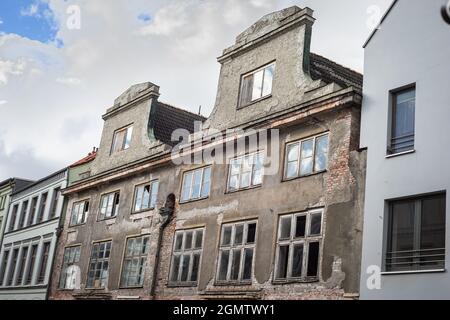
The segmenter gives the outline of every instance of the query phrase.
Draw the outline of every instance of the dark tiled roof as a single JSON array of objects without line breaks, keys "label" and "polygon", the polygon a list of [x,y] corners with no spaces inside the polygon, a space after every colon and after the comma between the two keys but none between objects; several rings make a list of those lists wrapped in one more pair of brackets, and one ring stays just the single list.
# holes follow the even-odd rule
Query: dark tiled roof
[{"label": "dark tiled roof", "polygon": [[156,139],[170,145],[174,145],[178,143],[171,141],[172,132],[177,129],[185,129],[191,133],[194,133],[194,122],[199,121],[204,122],[207,118],[190,112],[158,101],[155,106],[155,110],[153,114],[153,131]]},{"label": "dark tiled roof", "polygon": [[87,156],[81,159],[69,166],[70,167],[74,167],[88,163],[94,160],[97,154],[97,151],[95,150],[91,152],[87,155]]},{"label": "dark tiled roof", "polygon": [[21,189],[33,183],[34,183],[34,181],[25,179],[17,178],[10,178],[0,182],[0,187],[2,187],[8,184],[14,185],[13,186],[13,192],[17,190]]},{"label": "dark tiled roof", "polygon": [[363,75],[351,69],[345,67],[319,55],[310,52],[310,71],[311,77],[315,80],[321,79],[328,84],[333,82],[345,88],[350,86],[354,87],[360,91],[362,90],[363,80]]}]

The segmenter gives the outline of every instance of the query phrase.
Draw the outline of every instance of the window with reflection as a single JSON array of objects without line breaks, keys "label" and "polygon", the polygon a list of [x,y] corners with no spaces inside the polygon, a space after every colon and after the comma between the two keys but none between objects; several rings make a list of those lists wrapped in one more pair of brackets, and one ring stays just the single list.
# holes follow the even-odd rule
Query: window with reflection
[{"label": "window with reflection", "polygon": [[232,192],[258,186],[262,184],[263,170],[263,156],[262,152],[242,156],[231,160],[230,159],[228,180],[228,184],[227,191]]},{"label": "window with reflection", "polygon": [[111,150],[111,154],[124,150],[128,149],[130,147],[133,129],[132,125],[127,127],[116,131],[115,132],[113,137],[113,141]]},{"label": "window with reflection", "polygon": [[268,96],[272,95],[272,87],[275,71],[275,62],[270,64],[250,73],[243,75],[241,81],[240,97],[240,101],[239,105],[242,107],[247,105],[253,102]]},{"label": "window with reflection", "polygon": [[415,86],[404,90],[398,91],[392,93],[392,102],[391,125],[391,134],[390,145],[388,148],[388,154],[394,154],[409,151],[414,149],[415,133],[415,114],[416,92]]},{"label": "window with reflection", "polygon": [[186,172],[183,174],[183,178],[181,194],[181,202],[186,202],[195,200],[208,198],[210,193],[211,181],[211,166]]},{"label": "window with reflection", "polygon": [[134,204],[133,209],[133,213],[135,213],[155,208],[156,204],[157,197],[159,185],[158,179],[149,183],[135,187],[135,191]]}]

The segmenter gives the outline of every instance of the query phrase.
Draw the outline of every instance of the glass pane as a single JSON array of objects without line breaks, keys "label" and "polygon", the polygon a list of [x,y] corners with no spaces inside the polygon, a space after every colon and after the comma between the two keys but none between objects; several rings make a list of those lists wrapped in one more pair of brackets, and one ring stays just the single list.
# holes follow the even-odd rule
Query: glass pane
[{"label": "glass pane", "polygon": [[328,158],[328,154],[324,153],[326,154],[317,154],[315,158],[315,164],[314,171],[317,172],[323,171],[326,170],[327,166]]},{"label": "glass pane", "polygon": [[192,247],[193,233],[191,232],[186,232],[186,235],[184,244],[184,248],[185,250],[193,248]]},{"label": "glass pane", "polygon": [[287,161],[289,162],[293,161],[297,161],[299,156],[299,144],[292,144],[287,147]]},{"label": "glass pane", "polygon": [[239,249],[235,250],[233,250],[233,259],[232,263],[230,279],[233,280],[238,280],[239,276],[240,267],[241,257],[241,250]]},{"label": "glass pane", "polygon": [[313,155],[313,139],[311,139],[302,142],[301,156],[302,159],[306,158],[314,156]]},{"label": "glass pane", "polygon": [[246,173],[242,173],[241,178],[240,184],[240,188],[245,188],[250,186],[250,182],[251,172],[244,172]]},{"label": "glass pane", "polygon": [[245,105],[251,102],[253,85],[253,77],[254,76],[250,75],[245,77],[242,79],[242,84],[241,91],[240,95],[241,105]]},{"label": "glass pane", "polygon": [[153,208],[156,206],[157,196],[159,187],[159,183],[160,182],[156,181],[152,183],[151,188],[151,194],[150,207]]},{"label": "glass pane", "polygon": [[287,217],[282,217],[280,221],[281,228],[280,229],[280,239],[290,239],[291,235],[291,216]]},{"label": "glass pane", "polygon": [[143,186],[139,186],[141,187],[137,187],[136,191],[135,206],[134,210],[136,211],[140,211],[141,209],[142,200],[144,188]]},{"label": "glass pane", "polygon": [[257,170],[253,172],[253,178],[252,185],[256,186],[262,184],[262,170]]},{"label": "glass pane", "polygon": [[281,245],[283,246],[279,246],[278,258],[277,271],[276,278],[279,279],[285,279],[287,276],[287,271],[289,255],[289,246],[287,245]]},{"label": "glass pane", "polygon": [[253,243],[255,242],[256,230],[256,224],[254,223],[248,225],[247,238],[247,244]]},{"label": "glass pane", "polygon": [[181,281],[187,281],[188,277],[189,270],[190,256],[190,255],[183,255],[182,267],[181,276]]},{"label": "glass pane", "polygon": [[126,138],[124,148],[127,149],[130,147],[131,143],[132,134],[133,130],[133,127],[129,127],[126,131]]},{"label": "glass pane", "polygon": [[238,245],[242,244],[243,240],[243,235],[244,225],[237,225],[235,228],[235,238],[234,245]]},{"label": "glass pane", "polygon": [[301,175],[307,175],[312,173],[313,165],[313,163],[312,158],[306,158],[301,161],[300,174]]},{"label": "glass pane", "polygon": [[298,162],[294,161],[296,162],[290,162],[287,164],[286,177],[287,178],[293,178],[297,176],[298,172]]},{"label": "glass pane", "polygon": [[319,242],[314,242],[309,244],[308,259],[307,276],[313,276],[313,277],[317,276],[318,272],[319,254]]},{"label": "glass pane", "polygon": [[390,240],[390,250],[388,250],[392,252],[401,251],[408,251],[413,250],[414,234],[414,216],[415,208],[414,201],[400,201],[392,204],[391,222],[390,233],[391,233]]},{"label": "glass pane", "polygon": [[203,176],[203,183],[202,188],[201,197],[205,197],[209,196],[210,188],[211,170],[210,166],[209,168],[204,169]]},{"label": "glass pane", "polygon": [[253,86],[252,97],[252,101],[257,99],[261,98],[262,94],[263,80],[264,70],[260,70],[262,71],[259,71],[253,75]]},{"label": "glass pane", "polygon": [[228,267],[229,257],[229,250],[223,250],[225,251],[221,251],[220,262],[219,273],[219,275],[218,279],[221,280],[226,280]]},{"label": "glass pane", "polygon": [[226,246],[231,244],[231,237],[232,227],[230,226],[225,226],[223,229],[223,235],[222,242],[222,246]]},{"label": "glass pane", "polygon": [[318,214],[313,214],[311,217],[310,235],[319,235],[321,234],[321,230],[322,216],[319,212]]},{"label": "glass pane", "polygon": [[200,231],[196,231],[195,248],[198,249],[202,248],[203,234],[203,230],[198,230]]},{"label": "glass pane", "polygon": [[246,248],[244,252],[244,268],[242,278],[244,280],[251,280],[252,271],[253,253],[253,249],[251,248]]},{"label": "glass pane", "polygon": [[174,282],[177,281],[178,277],[180,262],[180,256],[174,256],[172,264],[171,282],[172,281]]},{"label": "glass pane", "polygon": [[192,172],[188,173],[187,172],[184,176],[182,195],[181,201],[185,201],[190,199],[190,189],[192,181]]},{"label": "glass pane", "polygon": [[150,206],[150,185],[148,185],[143,188],[142,209],[148,209]]},{"label": "glass pane", "polygon": [[272,66],[268,66],[265,70],[264,79],[263,91],[262,96],[266,96],[272,93],[272,85],[274,74],[275,69],[275,65],[270,65]]},{"label": "glass pane", "polygon": [[303,253],[303,244],[295,244],[293,248],[293,252],[292,271],[292,277],[301,277],[302,273]]},{"label": "glass pane", "polygon": [[296,238],[303,237],[305,236],[306,218],[306,216],[304,215],[302,216],[297,216],[296,219],[296,227],[295,236]]},{"label": "glass pane", "polygon": [[316,150],[315,167],[315,171],[321,171],[325,170],[327,166],[328,150],[328,135],[323,135],[325,136],[318,137],[316,140]]},{"label": "glass pane", "polygon": [[200,255],[199,253],[195,253],[193,256],[193,262],[191,276],[191,281],[197,281],[198,277],[199,270],[200,264]]},{"label": "glass pane", "polygon": [[241,168],[242,158],[237,159],[231,160],[231,175],[239,174],[241,170]]},{"label": "glass pane", "polygon": [[200,190],[202,183],[202,170],[196,170],[194,173],[194,177],[193,188],[191,197],[192,199],[196,199],[200,197]]},{"label": "glass pane", "polygon": [[230,180],[229,187],[230,190],[237,190],[239,187],[239,176],[237,175],[232,175],[234,176],[230,176]]},{"label": "glass pane", "polygon": [[182,246],[183,238],[183,233],[181,232],[176,234],[175,247],[175,251],[177,251],[181,250]]},{"label": "glass pane", "polygon": [[394,116],[395,120],[393,128],[394,129],[393,133],[394,137],[401,137],[410,134],[414,134],[415,112],[415,90],[411,90],[396,94],[396,100],[397,103],[395,109],[396,113]]}]

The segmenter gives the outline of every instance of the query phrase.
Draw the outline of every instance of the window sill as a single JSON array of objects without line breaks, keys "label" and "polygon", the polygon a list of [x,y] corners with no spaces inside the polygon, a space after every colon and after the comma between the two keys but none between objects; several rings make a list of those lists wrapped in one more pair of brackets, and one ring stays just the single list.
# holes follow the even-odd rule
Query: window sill
[{"label": "window sill", "polygon": [[70,229],[75,229],[82,226],[86,225],[86,222],[80,224],[70,225],[69,224],[68,228],[70,232]]},{"label": "window sill", "polygon": [[196,283],[186,283],[182,284],[170,283],[167,285],[167,288],[194,288],[198,286],[199,285],[195,282]]},{"label": "window sill", "polygon": [[241,287],[248,286],[252,286],[252,282],[251,281],[243,282],[228,281],[230,282],[223,281],[219,281],[221,282],[217,282],[213,285],[220,287],[227,286],[237,286]]},{"label": "window sill", "polygon": [[324,170],[312,173],[312,174],[305,175],[289,178],[282,178],[284,179],[280,182],[286,182],[293,181],[299,179],[306,178],[327,173],[328,169]]},{"label": "window sill", "polygon": [[393,154],[389,154],[384,158],[388,159],[398,157],[404,155],[415,153],[417,151],[414,149],[412,150],[410,150],[406,151]]},{"label": "window sill", "polygon": [[315,283],[319,282],[319,278],[317,277],[310,277],[312,278],[300,279],[296,279],[278,280],[274,280],[273,279],[272,284],[276,285],[280,285],[299,284],[304,284]]},{"label": "window sill", "polygon": [[144,209],[139,211],[135,211],[131,212],[131,216],[140,214],[153,211],[154,209],[155,211],[155,207],[150,207],[152,208]]},{"label": "window sill", "polygon": [[257,185],[249,187],[239,189],[235,190],[228,190],[224,193],[227,194],[232,194],[245,191],[260,188],[262,187],[262,184],[258,184],[260,185]]},{"label": "window sill", "polygon": [[119,290],[131,290],[142,289],[145,287],[142,285],[140,286],[132,286],[128,287],[122,286],[119,287]]},{"label": "window sill", "polygon": [[265,96],[250,102],[244,105],[238,105],[237,110],[243,109],[250,106],[265,100],[271,98],[272,98],[272,94]]},{"label": "window sill", "polygon": [[206,200],[210,197],[208,196],[209,197],[204,197],[196,199],[189,200],[179,201],[179,203],[180,205],[192,203],[200,201]]},{"label": "window sill", "polygon": [[411,274],[430,273],[441,273],[446,272],[446,269],[432,269],[428,270],[420,270],[402,271],[383,272],[381,272],[381,275],[387,276],[392,275],[402,275]]}]

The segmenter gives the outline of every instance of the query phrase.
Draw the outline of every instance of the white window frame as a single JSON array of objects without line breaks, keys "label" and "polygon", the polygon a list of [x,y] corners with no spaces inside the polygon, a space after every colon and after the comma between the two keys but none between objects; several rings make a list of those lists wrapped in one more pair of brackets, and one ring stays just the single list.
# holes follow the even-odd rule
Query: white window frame
[{"label": "white window frame", "polygon": [[[242,190],[250,189],[258,187],[263,184],[264,172],[264,152],[262,151],[255,152],[240,156],[230,159],[228,172],[227,185],[227,192],[229,193],[236,192]],[[258,156],[261,158],[261,166],[260,171],[261,179],[261,183],[255,184],[253,182],[255,174],[255,167],[255,163],[254,159]],[[249,186],[241,187],[241,179],[243,174],[250,173],[250,182]],[[251,171],[244,171],[243,169],[245,161],[250,157],[254,160],[250,163],[251,167]],[[238,176],[238,184],[237,188],[231,188],[230,182],[233,176]],[[233,167],[233,163],[240,161],[240,166],[238,174],[233,174],[232,171]]]},{"label": "white window frame", "polygon": [[[73,272],[80,269],[75,269],[73,268],[69,270],[70,267],[75,266],[80,262],[81,250],[81,245],[77,245],[73,246],[69,246],[64,248],[62,265],[60,271],[61,269],[60,279],[58,284],[58,288],[64,290],[71,290],[76,289],[69,284],[69,280],[76,279],[77,275]],[[70,249],[69,261],[65,261],[66,253]],[[78,252],[73,256],[73,260],[71,261],[72,254],[71,250],[77,250]],[[70,270],[71,274],[68,273]]]},{"label": "white window frame", "polygon": [[[239,108],[244,107],[266,98],[271,96],[273,91],[273,84],[275,76],[276,68],[276,63],[277,62],[273,61],[257,69],[242,75],[240,80],[239,101]],[[249,101],[244,101],[245,96],[244,89],[244,85],[245,81],[243,80],[251,76],[253,78],[251,91],[252,95]],[[273,74],[272,81],[270,84],[271,88],[269,93],[264,94],[264,89],[266,73],[266,69],[271,68],[269,67],[273,67]],[[257,73],[261,72],[263,71],[261,82],[261,89],[259,97],[253,98],[253,92],[255,89],[255,84],[254,80]]]},{"label": "white window frame", "polygon": [[[92,243],[91,249],[91,253],[89,258],[88,271],[86,282],[86,289],[103,289],[108,286],[109,278],[109,274],[111,265],[110,264],[111,260],[112,248],[112,240],[103,240],[105,241],[100,241]],[[102,282],[104,278],[102,273],[99,279],[95,276],[95,272],[98,270],[96,266],[94,269],[94,275],[92,279],[92,286],[89,286],[89,274],[91,271],[91,265],[94,260],[97,266],[98,261],[102,263],[102,267],[101,272],[105,272],[107,273],[103,284]],[[102,244],[105,244],[105,253],[107,250],[106,248],[110,243],[109,256],[107,257],[98,258],[98,256],[93,259],[93,252],[96,245],[100,246]],[[106,271],[103,268],[105,262],[109,263]],[[95,286],[95,281],[100,280],[100,286]]]},{"label": "white window frame", "polygon": [[[274,282],[312,282],[320,280],[322,256],[323,248],[322,248],[324,233],[324,209],[315,209],[309,211],[303,212],[280,215],[278,219],[277,237],[275,259],[273,278]],[[307,276],[308,269],[309,249],[309,243],[319,243],[319,249],[318,256],[317,275],[315,276]],[[293,277],[292,274],[293,258],[294,246],[299,244],[303,245],[302,265],[301,276],[299,277]],[[287,273],[285,278],[278,278],[279,258],[280,246],[289,246],[289,255],[287,269]],[[306,216],[305,227],[305,233],[304,237],[295,238],[296,228],[296,218],[300,216]],[[316,215],[321,214],[321,231],[320,235],[311,235],[311,224],[312,216]],[[290,239],[280,239],[282,226],[281,220],[290,217],[291,220]]]},{"label": "white window frame", "polygon": [[[183,173],[183,177],[181,187],[180,199],[180,203],[185,203],[209,198],[211,190],[212,180],[212,166],[207,166],[203,167],[192,170],[187,171]],[[197,197],[193,197],[193,193],[194,179],[195,173],[199,171],[201,171],[200,185],[199,196]],[[205,175],[204,173],[208,168],[210,172],[209,177],[209,188],[208,193],[206,196],[202,196],[204,184],[205,184],[204,177],[205,179]],[[189,186],[189,195],[187,199],[183,199],[184,192],[185,190],[184,185],[187,175],[191,175],[191,182]]]},{"label": "white window frame", "polygon": [[[72,227],[82,225],[86,223],[88,215],[89,215],[90,203],[90,199],[86,199],[76,202],[74,202],[72,206],[71,215],[69,225],[69,227]],[[77,220],[76,218],[77,223],[73,223],[73,219],[76,214]],[[80,214],[83,217],[81,222],[78,222]],[[75,212],[76,208],[78,208],[77,212]],[[87,211],[86,208],[86,203],[87,205]]]},{"label": "white window frame", "polygon": [[[219,240],[219,246],[216,273],[216,284],[251,284],[254,277],[254,269],[256,246],[258,239],[258,220],[248,220],[246,221],[241,221],[222,224],[221,229],[221,234]],[[245,249],[253,249],[252,259],[251,274],[251,279],[243,279],[243,275],[245,266]],[[231,271],[234,259],[233,254],[235,250],[240,250],[240,261],[238,279],[231,279]],[[222,260],[222,251],[229,251],[226,279],[220,279],[220,272]],[[248,226],[255,223],[255,238],[253,243],[246,243],[248,234]],[[234,244],[235,238],[236,226],[243,226],[242,244]],[[224,230],[227,226],[232,228],[230,242],[229,244],[223,244]]]},{"label": "white window frame", "polygon": [[[205,239],[205,228],[194,228],[196,229],[177,230],[174,235],[172,250],[172,254],[170,268],[169,277],[168,282],[170,286],[197,286],[198,281],[200,277],[203,254],[204,243]],[[196,248],[191,245],[191,248],[185,248],[187,234],[192,232],[191,244],[195,244],[197,242],[197,238],[198,232],[202,232],[202,240],[200,248]],[[181,280],[182,274],[182,268],[185,255],[189,255],[189,262],[187,280],[183,281]],[[194,256],[195,254],[199,254],[200,256],[197,273],[197,279],[193,281],[191,280],[192,276]],[[178,269],[177,280],[172,280],[172,276],[174,271],[174,261],[176,257],[179,257],[179,264]],[[182,240],[181,247],[178,251],[176,248],[176,243],[178,234],[182,236]]]},{"label": "white window frame", "polygon": [[[121,274],[120,272],[119,288],[139,288],[143,287],[145,278],[145,269],[147,268],[149,251],[150,251],[150,234],[143,235],[126,237],[122,261]],[[125,262],[128,260],[135,260],[138,259],[140,264],[143,258],[144,259],[143,264],[137,267],[142,270],[138,276],[140,277],[140,283],[133,285],[129,284],[129,278],[132,274],[125,274]],[[131,255],[127,255],[128,246],[128,242],[133,240],[140,239],[142,246],[145,238],[147,240],[146,249],[142,253],[142,247],[140,253],[136,255],[134,253],[134,247],[132,248],[133,252]]]},{"label": "white window frame", "polygon": [[[124,127],[116,130],[114,131],[110,154],[112,155],[112,154],[129,149],[130,145],[131,147],[131,143],[133,132],[133,124]],[[122,141],[117,141],[119,133],[125,132],[124,137]],[[119,144],[117,143],[121,143],[121,147],[116,149],[116,144]]]},{"label": "white window frame", "polygon": [[[159,188],[159,180],[156,179],[146,183],[135,186],[133,201],[132,213],[138,213],[150,210],[153,210],[156,206],[156,202],[158,194]],[[138,210],[136,209],[138,193],[140,188],[142,187],[144,191],[147,186],[149,187],[149,194],[148,203],[146,208],[143,207],[145,203],[144,202],[144,198],[143,196],[141,197],[140,206]]]},{"label": "white window frame", "polygon": [[[117,215],[119,206],[120,206],[120,191],[114,191],[101,195],[100,200],[98,217],[98,221],[101,221],[115,218]],[[110,203],[109,202],[111,198],[112,195],[111,213],[108,213],[108,208],[110,207]],[[108,199],[106,203],[105,209],[103,206],[103,199],[106,197]],[[116,204],[116,198],[118,198],[119,199]],[[105,211],[104,214],[103,212],[102,214],[103,207]]]},{"label": "white window frame", "polygon": [[[295,179],[300,177],[304,177],[319,173],[324,172],[328,170],[329,156],[329,152],[330,136],[328,132],[313,136],[303,139],[292,142],[287,143],[285,147],[285,156],[284,167],[283,180],[290,180]],[[312,140],[313,144],[312,149],[313,149],[312,162],[312,172],[305,174],[301,174],[301,165],[302,157],[301,159],[302,143]],[[316,160],[317,154],[316,145],[317,139],[327,136],[328,143],[327,144],[327,161],[324,169],[320,170],[316,170]],[[291,146],[295,146],[296,144],[298,148],[297,160],[289,161],[289,157],[288,150]],[[297,162],[297,175],[290,177],[287,176],[288,172],[288,164],[292,162]]]}]

